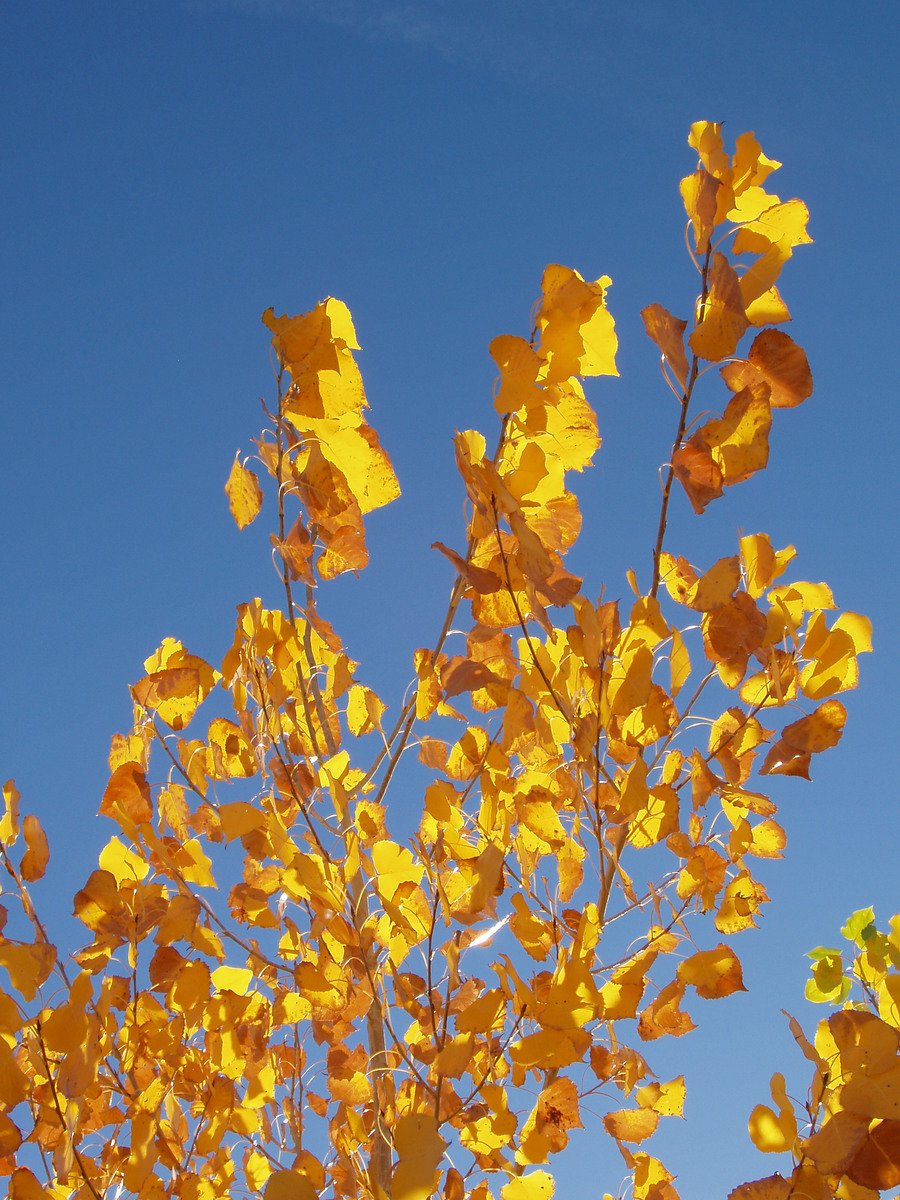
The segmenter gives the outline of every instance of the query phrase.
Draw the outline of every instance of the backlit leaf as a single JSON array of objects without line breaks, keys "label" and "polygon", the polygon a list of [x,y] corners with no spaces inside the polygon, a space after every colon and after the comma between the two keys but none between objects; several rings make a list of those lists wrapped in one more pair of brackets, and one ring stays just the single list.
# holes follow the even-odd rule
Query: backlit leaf
[{"label": "backlit leaf", "polygon": [[239,454],[236,454],[225,488],[230,510],[239,529],[243,529],[251,523],[259,513],[262,502],[262,491],[256,475],[241,463]]}]

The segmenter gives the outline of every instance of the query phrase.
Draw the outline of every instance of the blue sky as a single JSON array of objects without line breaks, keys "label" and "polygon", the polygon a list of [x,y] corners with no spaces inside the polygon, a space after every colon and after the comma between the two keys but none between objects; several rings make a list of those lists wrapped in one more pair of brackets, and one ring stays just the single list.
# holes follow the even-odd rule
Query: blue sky
[{"label": "blue sky", "polygon": [[[767,530],[777,545],[796,544],[800,577],[830,581],[840,606],[872,616],[876,641],[840,747],[818,762],[814,783],[775,781],[792,846],[764,878],[774,900],[762,929],[739,940],[751,993],[704,1008],[700,1032],[649,1057],[662,1076],[688,1055],[688,1116],[663,1146],[684,1198],[724,1195],[730,1186],[775,1168],[749,1145],[743,1123],[778,1068],[805,1090],[805,1070],[777,1011],[784,1006],[811,1025],[817,1015],[802,999],[806,948],[832,941],[849,911],[873,902],[883,918],[897,909],[895,752],[896,572],[895,264],[896,114],[891,89],[897,49],[897,9],[885,3],[614,3],[445,0],[168,0],[29,4],[0,10],[3,159],[0,553],[4,591],[1,775],[16,777],[26,810],[40,814],[56,854],[40,901],[60,921],[111,830],[95,819],[110,734],[131,721],[127,687],[164,635],[217,662],[231,638],[236,603],[275,591],[265,529],[236,533],[221,490],[234,454],[258,431],[272,379],[262,309],[301,312],[329,293],[346,300],[356,319],[373,422],[396,466],[405,495],[369,522],[373,566],[358,580],[339,580],[321,600],[375,687],[395,704],[409,678],[411,649],[431,642],[451,574],[429,543],[462,544],[462,499],[450,443],[455,428],[494,429],[488,341],[499,332],[524,333],[545,263],[555,260],[615,281],[608,299],[620,332],[619,378],[591,385],[605,447],[581,493],[586,525],[573,567],[620,595],[627,566],[646,573],[657,505],[656,472],[670,445],[674,415],[637,314],[654,300],[686,315],[694,289],[676,183],[693,165],[686,129],[697,118],[723,119],[729,139],[752,128],[768,154],[786,163],[771,186],[808,202],[815,245],[797,250],[782,283],[817,389],[802,409],[778,414],[770,471],[734,491],[698,520],[679,497],[670,545],[701,563],[730,552],[739,531]],[[561,1174],[559,1197],[584,1200],[616,1189],[620,1173],[603,1143],[584,1135]]]}]

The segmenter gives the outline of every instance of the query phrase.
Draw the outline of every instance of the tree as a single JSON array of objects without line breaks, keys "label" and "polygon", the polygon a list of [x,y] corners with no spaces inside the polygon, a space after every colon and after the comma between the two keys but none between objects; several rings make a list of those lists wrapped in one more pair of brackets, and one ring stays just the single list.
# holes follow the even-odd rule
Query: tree
[{"label": "tree", "polygon": [[[846,713],[836,695],[857,685],[857,655],[871,648],[868,620],[835,609],[829,587],[793,578],[794,547],[775,549],[764,532],[746,536],[703,569],[668,548],[670,500],[677,483],[697,513],[767,464],[772,423],[813,391],[806,354],[780,327],[790,316],[775,284],[795,247],[808,243],[806,206],[763,189],[776,164],[747,133],[727,156],[718,124],[697,122],[688,138],[700,164],[681,184],[700,291],[689,322],[652,303],[641,314],[678,404],[654,544],[628,580],[634,600],[593,599],[564,563],[582,520],[566,475],[586,469],[601,444],[581,378],[617,374],[607,277],[591,282],[559,264],[546,268],[530,337],[498,336],[489,347],[499,373],[495,445],[473,430],[456,436],[456,457],[468,500],[468,526],[457,550],[438,543],[454,579],[432,646],[414,651],[414,683],[390,716],[319,609],[319,587],[367,564],[364,517],[400,494],[392,466],[367,418],[350,312],[332,297],[297,318],[264,313],[278,364],[275,397],[251,457],[236,456],[225,489],[239,529],[261,514],[266,474],[283,598],[277,610],[257,599],[239,607],[235,638],[218,669],[166,638],[133,686],[134,727],[113,738],[101,813],[118,826],[73,905],[91,940],[67,960],[56,951],[28,891],[48,867],[48,840],[7,783],[0,849],[14,906],[0,943],[10,988],[0,996],[0,1165],[14,1197],[238,1197],[543,1200],[554,1192],[547,1165],[581,1124],[585,1099],[607,1108],[601,1123],[620,1148],[636,1200],[674,1200],[673,1175],[642,1146],[684,1104],[684,1077],[660,1081],[636,1047],[695,1028],[686,1004],[742,990],[741,963],[729,939],[754,926],[767,899],[753,860],[781,857],[786,838],[760,782],[773,773],[808,779],[813,756],[839,743]],[[816,951],[810,997],[843,1005],[809,1043],[796,1021],[791,1028],[815,1070],[803,1132],[779,1074],[772,1081],[775,1109],[757,1105],[749,1129],[761,1150],[794,1153],[793,1172],[737,1187],[740,1200],[873,1195],[899,1181],[900,917],[882,934],[870,910],[851,917],[852,966],[835,950]],[[407,846],[390,837],[386,799],[402,777],[423,780],[421,822]],[[694,416],[715,365],[725,390],[722,416]]]}]

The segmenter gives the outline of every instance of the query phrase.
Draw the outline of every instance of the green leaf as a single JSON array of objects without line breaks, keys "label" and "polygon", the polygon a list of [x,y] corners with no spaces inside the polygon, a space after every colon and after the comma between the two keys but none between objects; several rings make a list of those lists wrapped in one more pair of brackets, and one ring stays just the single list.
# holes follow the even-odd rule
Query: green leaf
[{"label": "green leaf", "polygon": [[853,913],[841,929],[842,936],[855,944],[860,948],[877,932],[875,926],[875,915],[872,907],[867,907]]}]

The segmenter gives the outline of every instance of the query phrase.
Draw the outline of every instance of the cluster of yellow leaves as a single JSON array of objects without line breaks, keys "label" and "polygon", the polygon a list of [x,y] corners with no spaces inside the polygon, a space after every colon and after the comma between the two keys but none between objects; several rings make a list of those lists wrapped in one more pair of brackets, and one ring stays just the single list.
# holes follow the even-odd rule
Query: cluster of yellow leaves
[{"label": "cluster of yellow leaves", "polygon": [[[134,727],[113,740],[100,812],[117,826],[73,905],[91,940],[66,963],[58,962],[27,891],[47,868],[47,838],[7,786],[0,845],[28,936],[0,931],[0,961],[11,987],[0,999],[0,1166],[14,1197],[98,1196],[115,1187],[143,1200],[211,1200],[247,1192],[275,1200],[550,1200],[555,1185],[546,1167],[595,1109],[627,1167],[635,1200],[677,1200],[672,1172],[643,1148],[662,1118],[683,1115],[685,1079],[659,1080],[637,1047],[696,1028],[690,1005],[744,990],[741,963],[728,938],[754,926],[768,897],[753,864],[782,856],[787,838],[754,778],[776,773],[808,777],[811,758],[839,741],[846,714],[836,695],[857,685],[857,655],[871,648],[868,621],[852,612],[837,616],[826,584],[783,581],[795,554],[757,533],[704,572],[663,548],[669,492],[666,488],[650,587],[629,572],[632,602],[589,598],[564,562],[581,529],[581,509],[566,480],[589,465],[601,442],[583,378],[616,374],[616,329],[605,302],[609,283],[554,264],[545,271],[531,339],[502,335],[491,343],[501,430],[494,452],[475,430],[456,436],[456,456],[470,506],[465,552],[436,543],[457,577],[436,643],[414,651],[410,689],[393,722],[315,603],[316,583],[367,563],[363,517],[400,494],[392,466],[368,422],[349,311],[333,298],[297,318],[264,313],[280,368],[277,403],[255,455],[274,480],[275,533],[285,599],[284,612],[254,600],[239,607],[234,639],[218,670],[167,637],[132,688]],[[745,330],[788,319],[774,282],[805,228],[805,209],[762,190],[773,163],[746,134],[728,159],[717,126],[701,122],[690,133],[702,165],[681,187],[695,239],[701,294],[691,327],[654,304],[643,315],[683,404],[671,467],[696,509],[766,465],[771,408],[797,405],[812,389],[804,353],[779,329],[761,328],[743,360],[731,358]],[[418,830],[407,846],[392,838],[387,797],[405,751],[415,745],[426,776]],[[723,413],[685,437],[700,360],[717,361],[732,397]],[[254,469],[236,456],[225,491],[240,529],[260,513],[264,492]],[[793,1140],[781,1085],[774,1109],[757,1115],[760,1139]],[[42,1150],[47,1187],[17,1155],[26,1142]],[[720,223],[735,229],[736,267],[713,240]],[[693,717],[724,688],[728,703],[698,727]],[[708,914],[715,933],[703,949],[691,929]],[[831,1113],[860,1112],[841,1083]],[[887,1134],[867,1131],[853,1151],[868,1154]],[[792,709],[780,732],[766,727],[776,708]]]},{"label": "cluster of yellow leaves", "polygon": [[[791,1020],[792,1032],[815,1071],[805,1111],[806,1123],[801,1127],[780,1072],[772,1076],[771,1093],[777,1109],[759,1104],[751,1114],[748,1132],[757,1148],[769,1153],[792,1152],[796,1165],[789,1179],[777,1174],[740,1187],[731,1194],[731,1200],[784,1200],[793,1195],[809,1196],[813,1200],[876,1200],[883,1190],[900,1186],[900,913],[892,918],[890,934],[877,931],[871,909],[855,914],[843,931],[858,947],[852,970],[864,996],[863,1002],[846,1001],[844,1008],[819,1023],[813,1044],[806,1039],[798,1023]],[[815,972],[812,999],[826,1000]],[[817,965],[824,960],[816,954]]]},{"label": "cluster of yellow leaves", "polygon": [[[291,578],[313,585],[313,561],[322,580],[363,568],[369,560],[361,517],[395,499],[401,493],[391,463],[363,414],[367,401],[353,351],[359,349],[350,313],[341,301],[329,297],[308,314],[276,316],[271,308],[263,314],[263,323],[273,332],[272,342],[281,371],[292,378],[286,393],[279,392],[274,436],[258,442],[259,457],[283,493],[297,497],[304,508],[289,530],[284,528],[283,511],[278,535],[272,537]],[[262,492],[255,473],[236,457],[226,487],[230,508],[240,529],[254,521],[262,504]]]},{"label": "cluster of yellow leaves", "polygon": [[[700,158],[696,171],[682,180],[681,192],[693,234],[702,283],[693,326],[685,347],[687,324],[656,303],[643,310],[646,331],[661,351],[671,385],[687,406],[699,373],[700,360],[724,363],[719,372],[733,395],[720,417],[711,418],[675,446],[671,466],[698,514],[727,487],[743,481],[767,465],[773,408],[796,407],[812,393],[812,379],[806,355],[785,332],[767,327],[756,336],[745,359],[733,357],[747,329],[787,322],[791,317],[774,283],[796,246],[811,242],[805,230],[809,212],[799,199],[784,202],[761,185],[780,164],[766,157],[751,132],[738,137],[733,157],[725,153],[720,123],[696,122],[688,140]],[[731,260],[723,248],[733,235]]]}]

